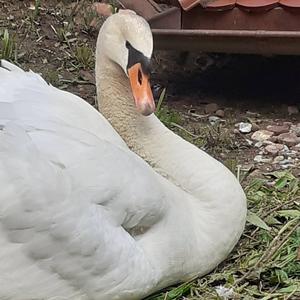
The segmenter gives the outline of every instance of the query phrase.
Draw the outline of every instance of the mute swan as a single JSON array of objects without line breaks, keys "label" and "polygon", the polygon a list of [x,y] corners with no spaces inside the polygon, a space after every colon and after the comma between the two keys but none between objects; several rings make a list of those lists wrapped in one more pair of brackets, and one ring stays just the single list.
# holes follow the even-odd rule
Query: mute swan
[{"label": "mute swan", "polygon": [[148,80],[148,70],[152,49],[152,36],[148,24],[140,17],[128,10],[108,17],[99,34],[96,57],[96,79],[99,105],[102,115],[78,97],[50,86],[38,75],[32,72],[25,72],[7,61],[1,61],[0,76],[0,287],[0,299],[27,300],[90,299],[105,300],[118,299],[129,300],[140,299],[161,288],[209,272],[227,256],[237,242],[244,228],[246,212],[245,196],[237,180],[223,165],[205,153],[168,130],[153,114],[154,104]]}]

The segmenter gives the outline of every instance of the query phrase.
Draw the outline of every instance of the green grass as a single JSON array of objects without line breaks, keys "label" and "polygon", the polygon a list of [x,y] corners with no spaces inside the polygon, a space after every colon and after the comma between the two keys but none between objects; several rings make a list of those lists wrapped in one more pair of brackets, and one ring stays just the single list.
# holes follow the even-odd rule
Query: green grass
[{"label": "green grass", "polygon": [[[244,174],[242,180],[248,200],[249,211],[245,231],[239,243],[228,259],[219,266],[211,273],[203,278],[199,278],[148,297],[147,300],[195,299],[225,299],[220,297],[216,291],[217,287],[221,286],[231,290],[232,297],[227,299],[300,299],[300,258],[298,252],[300,248],[300,188],[299,179],[294,177],[291,173],[285,171],[266,174],[262,174],[262,178],[247,178],[248,173]],[[164,105],[165,93],[164,89],[158,102],[156,114],[164,124],[197,146],[208,149],[213,153],[237,148],[232,137],[224,124],[208,125],[201,126],[200,132],[195,135],[183,127],[174,125],[184,122],[183,117],[175,111]],[[228,158],[223,162],[233,173],[237,174],[237,160]]]},{"label": "green grass", "polygon": [[112,7],[112,12],[113,14],[118,12],[118,10],[120,6],[119,2],[116,0],[109,0],[108,2]]},{"label": "green grass", "polygon": [[16,44],[14,36],[11,35],[7,29],[3,30],[5,31],[0,31],[0,59],[4,59],[12,61],[16,61],[17,57],[16,46]]},{"label": "green grass", "polygon": [[174,110],[171,109],[164,105],[165,98],[166,94],[166,89],[163,89],[163,90],[160,95],[157,105],[156,110],[156,115],[160,120],[162,122],[169,128],[176,127],[178,128],[178,125],[182,122],[180,114]]},{"label": "green grass", "polygon": [[299,180],[288,172],[275,172],[268,174],[264,174],[263,178],[252,179],[245,187],[249,208],[248,221],[244,233],[239,243],[228,259],[211,273],[206,276],[178,286],[152,296],[146,299],[157,300],[184,299],[225,299],[218,296],[216,289],[220,285],[232,290],[233,299],[283,299],[300,299],[300,263],[299,259],[300,235],[300,191]]},{"label": "green grass", "polygon": [[58,86],[59,84],[59,72],[56,70],[47,69],[46,72],[44,72],[43,76],[45,80],[49,83],[54,86]]},{"label": "green grass", "polygon": [[41,0],[35,0],[35,4],[34,15],[34,19],[35,19],[39,16],[40,12]]},{"label": "green grass", "polygon": [[94,54],[91,48],[86,45],[81,45],[83,46],[77,46],[75,50],[75,55],[74,55],[77,61],[79,67],[83,68],[88,69],[92,68],[94,65]]},{"label": "green grass", "polygon": [[69,42],[69,38],[72,34],[71,33],[73,29],[72,26],[74,25],[71,23],[66,22],[59,28],[54,30],[57,36],[59,41],[62,42],[66,42],[64,43],[68,44],[69,48],[71,48]]}]

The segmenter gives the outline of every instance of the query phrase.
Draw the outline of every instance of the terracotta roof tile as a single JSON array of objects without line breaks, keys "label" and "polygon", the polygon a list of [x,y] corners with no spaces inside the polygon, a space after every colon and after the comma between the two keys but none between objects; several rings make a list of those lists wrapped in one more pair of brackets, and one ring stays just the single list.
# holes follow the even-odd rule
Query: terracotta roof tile
[{"label": "terracotta roof tile", "polygon": [[262,11],[269,10],[274,8],[279,5],[278,4],[279,0],[237,0],[236,3],[236,5],[248,11]]},{"label": "terracotta roof tile", "polygon": [[300,1],[298,0],[280,0],[279,3],[283,6],[288,8],[299,9],[300,9]]},{"label": "terracotta roof tile", "polygon": [[236,2],[236,0],[217,0],[213,1],[207,5],[207,8],[211,10],[224,10],[231,9],[235,6]]},{"label": "terracotta roof tile", "polygon": [[182,8],[187,11],[199,5],[205,7],[209,10],[226,10],[231,9],[235,7],[238,7],[244,10],[249,11],[266,11],[274,8],[278,6],[289,9],[300,11],[300,0],[178,0]]}]

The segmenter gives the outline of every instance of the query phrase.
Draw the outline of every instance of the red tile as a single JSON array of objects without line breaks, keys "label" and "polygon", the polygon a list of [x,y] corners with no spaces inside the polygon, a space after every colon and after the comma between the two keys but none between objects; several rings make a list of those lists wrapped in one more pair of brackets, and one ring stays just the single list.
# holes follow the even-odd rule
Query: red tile
[{"label": "red tile", "polygon": [[248,11],[264,11],[269,10],[278,6],[278,4],[279,0],[237,0],[236,3],[238,6]]},{"label": "red tile", "polygon": [[236,1],[237,0],[216,0],[211,3],[207,5],[207,9],[212,10],[216,10],[221,11],[231,9],[235,7]]},{"label": "red tile", "polygon": [[298,0],[280,0],[279,3],[283,6],[288,8],[297,9],[297,10],[300,9],[300,1]]}]

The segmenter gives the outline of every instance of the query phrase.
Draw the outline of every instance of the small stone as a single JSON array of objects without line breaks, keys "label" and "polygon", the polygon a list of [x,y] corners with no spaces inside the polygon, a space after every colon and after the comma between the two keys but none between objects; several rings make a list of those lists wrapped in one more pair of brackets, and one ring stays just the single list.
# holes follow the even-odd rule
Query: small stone
[{"label": "small stone", "polygon": [[257,148],[259,148],[263,146],[263,142],[259,141],[261,142],[257,142],[253,145]]},{"label": "small stone", "polygon": [[260,128],[260,126],[258,124],[254,123],[252,123],[252,131],[254,132],[259,130]]},{"label": "small stone", "polygon": [[246,111],[246,114],[252,117],[258,117],[261,115],[259,113],[248,111]]},{"label": "small stone", "polygon": [[254,161],[260,163],[268,163],[272,161],[272,159],[270,158],[265,158],[261,155],[258,155],[254,157]]},{"label": "small stone", "polygon": [[257,162],[261,162],[263,158],[262,155],[257,155],[254,157],[254,161]]},{"label": "small stone", "polygon": [[232,288],[227,288],[223,286],[219,285],[221,286],[216,287],[215,289],[220,299],[233,299],[235,296],[235,294]]},{"label": "small stone", "polygon": [[281,165],[285,165],[293,163],[292,159],[290,158],[282,160],[278,163]]},{"label": "small stone", "polygon": [[267,126],[267,130],[268,130],[272,132],[276,135],[278,135],[282,133],[286,133],[289,132],[289,128],[290,129],[288,125],[269,125]]},{"label": "small stone", "polygon": [[257,130],[259,131],[254,132],[251,137],[253,140],[258,141],[263,141],[267,140],[274,135],[274,133],[270,131],[266,130]]},{"label": "small stone", "polygon": [[296,145],[293,147],[297,150],[300,150],[300,143]]},{"label": "small stone", "polygon": [[[294,169],[293,172],[295,177],[300,178],[300,168],[296,168],[298,169]],[[300,261],[300,252],[299,254],[300,250],[299,252],[300,248],[299,246],[299,248],[298,257]]]},{"label": "small stone", "polygon": [[265,145],[269,145],[274,144],[273,142],[269,140],[266,140],[262,142],[264,146]]},{"label": "small stone", "polygon": [[213,125],[221,121],[221,119],[219,117],[215,116],[209,116],[209,118],[208,119],[210,124]]},{"label": "small stone", "polygon": [[206,107],[204,109],[206,114],[212,114],[216,112],[219,108],[219,106],[215,103],[210,103],[204,106]]},{"label": "small stone", "polygon": [[279,135],[278,138],[279,141],[289,146],[291,146],[295,145],[300,142],[300,137],[299,139],[295,133],[283,133]]},{"label": "small stone", "polygon": [[250,139],[245,139],[245,140],[249,146],[252,146],[253,145],[253,141],[249,140]]},{"label": "small stone", "polygon": [[[163,90],[163,88],[160,84],[156,83],[154,83],[151,88],[152,88],[153,95],[154,99],[158,99],[160,96]],[[190,112],[196,113],[195,112],[194,108],[192,112],[192,109],[190,109]]]},{"label": "small stone", "polygon": [[287,156],[291,158],[296,158],[298,153],[297,152],[296,150],[291,150],[285,154],[287,155]]},{"label": "small stone", "polygon": [[240,123],[239,124],[239,131],[242,133],[250,133],[252,129],[252,124],[250,123],[246,123],[242,122]]},{"label": "small stone", "polygon": [[218,109],[215,114],[217,116],[221,118],[222,118],[226,115],[225,114],[224,110]]},{"label": "small stone", "polygon": [[297,135],[299,138],[300,136],[300,124],[296,124],[298,125],[292,125],[291,127],[291,131]]},{"label": "small stone", "polygon": [[270,154],[275,156],[276,154],[277,156],[278,152],[284,149],[284,145],[280,144],[269,144],[271,145],[267,145],[265,148],[266,152]]},{"label": "small stone", "polygon": [[288,114],[291,115],[298,114],[299,112],[299,110],[297,106],[293,105],[294,106],[288,106],[287,111],[288,109]]},{"label": "small stone", "polygon": [[283,160],[284,160],[284,156],[280,155],[281,156],[276,156],[273,161],[273,164],[276,164]]},{"label": "small stone", "polygon": [[95,84],[95,76],[90,72],[86,70],[80,70],[79,73],[80,77],[84,80],[93,84]]},{"label": "small stone", "polygon": [[287,154],[290,150],[288,146],[284,145],[282,146],[284,146],[283,150],[279,151],[279,155],[281,155],[286,156],[286,152]]},{"label": "small stone", "polygon": [[[273,136],[268,140],[273,143],[277,143],[278,141],[278,136]],[[279,140],[279,142],[280,142],[280,141]]]},{"label": "small stone", "polygon": [[281,165],[281,169],[286,169],[295,167],[295,165],[293,164],[283,164],[285,165]]}]

